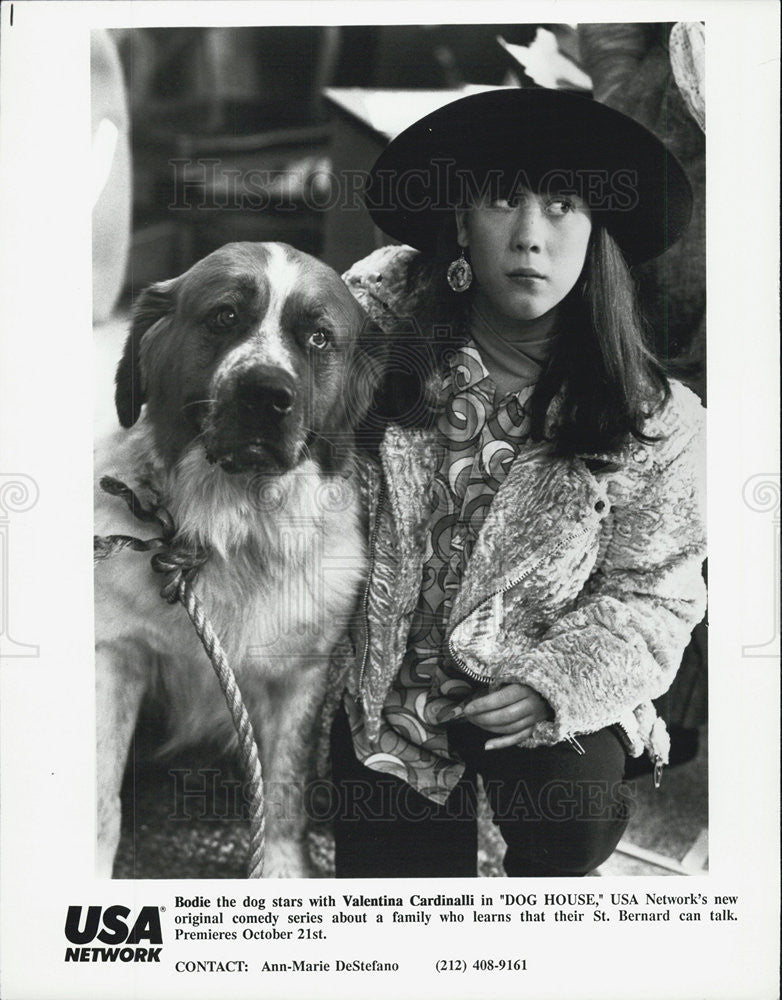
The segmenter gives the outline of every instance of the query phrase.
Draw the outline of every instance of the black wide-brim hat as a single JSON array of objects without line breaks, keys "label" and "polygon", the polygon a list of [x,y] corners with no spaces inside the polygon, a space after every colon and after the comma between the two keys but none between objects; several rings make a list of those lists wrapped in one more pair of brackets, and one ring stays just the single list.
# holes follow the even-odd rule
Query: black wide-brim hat
[{"label": "black wide-brim hat", "polygon": [[373,166],[365,191],[365,200],[372,219],[387,235],[426,252],[434,252],[440,230],[456,209],[467,207],[481,188],[503,196],[516,184],[557,193],[575,192],[589,202],[594,223],[601,222],[616,240],[630,265],[657,257],[677,240],[689,223],[692,209],[692,190],[680,162],[655,135],[626,115],[581,94],[538,88],[488,90],[453,101],[413,124],[391,141]]}]

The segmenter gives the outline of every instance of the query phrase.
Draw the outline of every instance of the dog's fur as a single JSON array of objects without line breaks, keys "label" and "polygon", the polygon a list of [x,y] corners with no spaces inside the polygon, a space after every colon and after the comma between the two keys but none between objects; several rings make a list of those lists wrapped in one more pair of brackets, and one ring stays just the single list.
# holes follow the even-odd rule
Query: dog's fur
[{"label": "dog's fur", "polygon": [[[97,447],[96,479],[108,473],[135,489],[142,503],[155,498],[171,513],[180,541],[206,547],[211,553],[194,586],[234,669],[258,738],[266,786],[287,791],[267,801],[266,877],[307,875],[301,796],[311,758],[328,657],[353,608],[364,569],[365,555],[355,475],[351,477],[353,429],[367,410],[380,370],[377,334],[337,275],[323,264],[285,245],[240,243],[223,247],[177,278],[154,285],[140,296],[117,375],[116,405],[122,427]],[[153,689],[166,695],[173,724],[171,746],[214,739],[224,746],[236,740],[217,680],[182,606],[166,604],[159,595],[162,579],[151,570],[149,554],[126,551],[96,564],[96,651],[98,747],[98,868],[110,876],[120,831],[119,790],[142,698]],[[150,539],[160,532],[133,518],[122,501],[96,489],[96,535],[122,533]]]}]

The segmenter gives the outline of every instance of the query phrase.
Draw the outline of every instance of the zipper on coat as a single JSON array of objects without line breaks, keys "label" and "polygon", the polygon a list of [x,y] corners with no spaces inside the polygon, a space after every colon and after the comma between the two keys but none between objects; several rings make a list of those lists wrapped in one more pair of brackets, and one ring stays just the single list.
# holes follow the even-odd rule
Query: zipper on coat
[{"label": "zipper on coat", "polygon": [[385,482],[381,479],[378,492],[378,496],[375,514],[375,519],[370,537],[367,578],[362,600],[362,610],[365,633],[364,646],[359,675],[358,692],[361,693],[369,652],[369,596],[372,573],[374,567],[375,551],[381,516],[385,499],[386,491]]},{"label": "zipper on coat", "polygon": [[[453,646],[452,638],[455,628],[464,623],[480,606],[488,601],[492,601],[524,580],[545,561],[545,557],[540,559],[531,566],[521,575],[509,581],[499,590],[492,593],[478,605],[470,610],[451,631],[447,644],[450,655],[464,673],[476,680],[485,680],[485,676],[469,668],[464,661],[456,652]],[[551,556],[574,539],[587,532],[589,528],[583,528],[576,532],[572,532],[556,545]]]},{"label": "zipper on coat", "polygon": [[[663,758],[658,754],[654,754],[652,758],[653,768],[653,782],[655,789],[659,788],[661,784],[663,772],[665,765]],[[620,729],[627,739],[628,744],[633,744],[626,726],[621,721],[614,724],[616,728]]]},{"label": "zipper on coat", "polygon": [[626,726],[622,722],[618,721],[614,725],[621,730],[625,737],[628,745],[628,747],[632,747],[633,743],[628,730]]}]

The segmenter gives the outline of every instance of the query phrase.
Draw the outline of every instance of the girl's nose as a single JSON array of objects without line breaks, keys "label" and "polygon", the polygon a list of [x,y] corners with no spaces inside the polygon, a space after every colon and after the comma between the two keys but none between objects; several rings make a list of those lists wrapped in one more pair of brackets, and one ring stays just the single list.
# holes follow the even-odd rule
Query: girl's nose
[{"label": "girl's nose", "polygon": [[542,230],[544,219],[544,214],[536,199],[530,198],[522,201],[516,208],[513,221],[512,240],[514,249],[530,252],[535,252],[541,249],[543,238]]}]

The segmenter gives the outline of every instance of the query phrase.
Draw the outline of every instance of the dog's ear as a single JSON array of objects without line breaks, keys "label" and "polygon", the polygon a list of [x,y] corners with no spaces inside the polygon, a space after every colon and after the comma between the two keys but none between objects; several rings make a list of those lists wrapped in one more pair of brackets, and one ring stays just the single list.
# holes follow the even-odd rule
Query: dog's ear
[{"label": "dog's ear", "polygon": [[388,350],[388,338],[380,326],[365,314],[360,317],[361,324],[351,357],[342,374],[343,380],[337,389],[336,397],[317,433],[308,444],[312,457],[318,460],[323,471],[331,474],[341,468],[356,446],[367,448],[366,442],[369,436],[364,424],[385,368],[385,360]]},{"label": "dog's ear", "polygon": [[360,334],[357,341],[351,375],[348,411],[348,421],[353,428],[357,427],[364,418],[371,406],[385,373],[390,351],[390,336],[375,320],[366,315],[363,321]]},{"label": "dog's ear", "polygon": [[347,423],[352,430],[355,443],[359,448],[372,454],[376,453],[387,422],[377,410],[377,402],[387,376],[393,336],[369,316],[365,316],[356,347],[345,398]]},{"label": "dog's ear", "polygon": [[360,353],[362,360],[361,368],[370,374],[361,383],[371,391],[365,410],[357,409],[359,420],[356,426],[356,444],[374,455],[388,423],[394,422],[404,426],[431,427],[434,419],[433,400],[436,404],[436,389],[433,397],[429,383],[437,370],[434,341],[423,336],[417,319],[411,316],[392,319],[380,330],[372,323],[367,326]]},{"label": "dog's ear", "polygon": [[115,380],[115,403],[121,427],[130,428],[139,417],[142,405],[145,401],[145,390],[140,361],[140,347],[143,336],[155,323],[170,314],[174,306],[174,291],[176,278],[153,285],[143,291],[134,303],[131,329],[126,341],[123,354],[117,368]]}]

